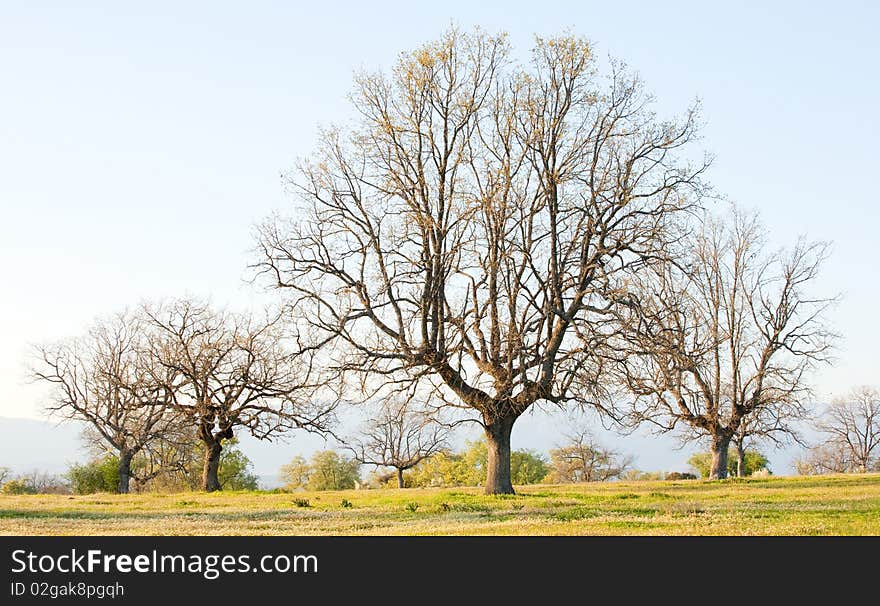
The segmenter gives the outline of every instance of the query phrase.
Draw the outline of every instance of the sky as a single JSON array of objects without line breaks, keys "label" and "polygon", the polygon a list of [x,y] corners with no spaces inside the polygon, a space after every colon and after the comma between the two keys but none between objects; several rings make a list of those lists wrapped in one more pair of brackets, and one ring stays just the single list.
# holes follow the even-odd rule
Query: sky
[{"label": "sky", "polygon": [[[761,213],[774,246],[792,243],[798,235],[833,242],[833,251],[815,290],[843,297],[829,318],[841,337],[835,364],[812,377],[820,403],[857,385],[879,383],[875,310],[880,295],[878,194],[870,175],[876,174],[875,146],[880,137],[880,43],[876,33],[880,10],[873,2],[509,2],[352,2],[348,3],[228,2],[36,2],[0,4],[0,417],[40,418],[44,391],[24,381],[28,345],[78,335],[92,319],[148,299],[186,294],[211,297],[217,304],[249,305],[264,298],[246,280],[253,225],[271,212],[291,204],[279,175],[312,151],[319,125],[345,121],[352,115],[346,99],[355,69],[389,69],[398,54],[438,37],[450,24],[507,32],[518,53],[526,54],[534,37],[567,31],[588,37],[599,54],[624,60],[656,95],[658,114],[671,116],[699,97],[703,108],[703,146],[716,157],[709,177],[717,192]],[[513,441],[547,449],[565,421],[562,417],[519,422]],[[645,441],[648,469],[667,464],[674,441]]]}]

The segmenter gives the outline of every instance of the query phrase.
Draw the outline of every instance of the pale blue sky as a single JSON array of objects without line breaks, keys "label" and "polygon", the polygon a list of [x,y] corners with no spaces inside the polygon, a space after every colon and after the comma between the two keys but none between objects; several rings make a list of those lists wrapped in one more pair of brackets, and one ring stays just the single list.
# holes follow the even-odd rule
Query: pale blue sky
[{"label": "pale blue sky", "polygon": [[679,112],[697,95],[703,100],[705,145],[717,158],[710,177],[719,192],[762,212],[774,243],[785,244],[801,233],[835,242],[833,255],[818,286],[823,293],[843,292],[845,299],[831,317],[843,338],[836,365],[815,377],[821,399],[857,384],[880,383],[876,350],[880,337],[876,314],[880,285],[875,149],[880,138],[880,46],[876,32],[880,11],[872,2],[783,3],[633,2],[436,2],[417,8],[413,2],[302,3],[150,2],[134,7],[117,2],[0,2],[0,416],[39,416],[39,391],[22,384],[22,359],[27,343],[77,334],[92,317],[150,297],[187,293],[211,295],[216,302],[247,303],[253,296],[243,281],[252,224],[286,202],[278,174],[311,149],[318,124],[345,120],[352,73],[357,67],[390,67],[397,53],[437,36],[450,22],[508,32],[519,52],[527,52],[533,34],[552,34],[566,28],[593,40],[600,54],[617,56],[639,72],[657,97],[659,112]]}]

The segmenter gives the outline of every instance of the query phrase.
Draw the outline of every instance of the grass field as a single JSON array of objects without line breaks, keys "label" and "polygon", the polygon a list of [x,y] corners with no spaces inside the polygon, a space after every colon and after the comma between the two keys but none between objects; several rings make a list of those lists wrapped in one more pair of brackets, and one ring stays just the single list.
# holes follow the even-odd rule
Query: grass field
[{"label": "grass field", "polygon": [[103,494],[78,496],[56,495],[0,496],[0,533],[16,535],[311,535],[420,535],[435,534],[468,535],[590,535],[650,535],[880,535],[880,474],[838,476],[777,478],[740,480],[618,483],[520,487],[516,496],[486,496],[471,488],[344,491],[301,493],[242,492],[121,495]]}]

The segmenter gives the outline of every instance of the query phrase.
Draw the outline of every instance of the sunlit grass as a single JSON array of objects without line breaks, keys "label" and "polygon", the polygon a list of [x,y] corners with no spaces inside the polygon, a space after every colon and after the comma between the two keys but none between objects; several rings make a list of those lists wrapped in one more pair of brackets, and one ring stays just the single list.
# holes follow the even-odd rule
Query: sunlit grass
[{"label": "sunlit grass", "polygon": [[477,488],[380,490],[279,493],[245,492],[114,495],[0,495],[0,533],[20,535],[395,535],[515,535],[646,535],[650,534],[671,535],[880,535],[880,474],[715,481],[643,482],[519,487],[515,496],[485,496]]}]

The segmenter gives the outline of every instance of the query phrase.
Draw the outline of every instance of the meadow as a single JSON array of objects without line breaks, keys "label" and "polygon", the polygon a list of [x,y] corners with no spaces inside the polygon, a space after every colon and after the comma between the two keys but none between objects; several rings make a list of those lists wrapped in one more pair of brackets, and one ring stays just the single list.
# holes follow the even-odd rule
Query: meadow
[{"label": "meadow", "polygon": [[13,535],[880,535],[880,474],[747,479],[596,483],[573,485],[536,485],[517,487],[517,495],[486,496],[477,488],[397,489],[312,492],[238,492],[110,495],[0,495],[0,534]]}]

